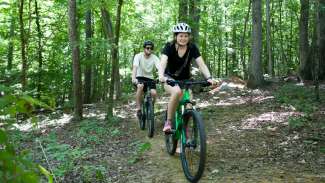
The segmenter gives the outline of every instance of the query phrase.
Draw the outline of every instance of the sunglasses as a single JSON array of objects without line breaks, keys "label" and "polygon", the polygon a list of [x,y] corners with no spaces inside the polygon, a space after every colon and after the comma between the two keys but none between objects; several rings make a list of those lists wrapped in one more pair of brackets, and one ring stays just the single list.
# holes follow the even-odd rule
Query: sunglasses
[{"label": "sunglasses", "polygon": [[145,49],[149,50],[153,50],[153,48],[151,47],[145,47]]}]

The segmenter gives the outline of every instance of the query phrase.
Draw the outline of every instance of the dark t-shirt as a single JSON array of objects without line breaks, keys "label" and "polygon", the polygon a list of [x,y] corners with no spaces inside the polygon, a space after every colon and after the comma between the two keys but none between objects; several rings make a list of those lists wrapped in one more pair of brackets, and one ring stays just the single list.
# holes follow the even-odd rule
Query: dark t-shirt
[{"label": "dark t-shirt", "polygon": [[[183,57],[179,57],[178,53],[175,46],[175,43],[167,43],[163,49],[161,54],[165,54],[168,58],[167,63],[165,74],[173,78],[173,79],[180,80],[190,79],[191,75],[190,76],[191,60],[196,59],[201,56],[199,50],[195,44],[190,44],[187,49]],[[188,60],[186,65],[178,75],[175,75],[176,72],[179,72],[180,69],[185,62],[188,56]]]}]

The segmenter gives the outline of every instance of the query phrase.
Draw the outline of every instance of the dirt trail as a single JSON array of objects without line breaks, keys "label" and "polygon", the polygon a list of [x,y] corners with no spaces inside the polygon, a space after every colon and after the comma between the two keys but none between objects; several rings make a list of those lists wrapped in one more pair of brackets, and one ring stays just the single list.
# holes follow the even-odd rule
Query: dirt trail
[{"label": "dirt trail", "polygon": [[[305,128],[295,131],[288,128],[288,117],[301,114],[276,102],[273,96],[268,92],[257,91],[253,92],[239,91],[239,92],[210,95],[206,93],[195,95],[197,106],[203,116],[207,137],[207,160],[204,174],[200,182],[204,183],[225,182],[248,183],[263,182],[267,183],[276,182],[291,182],[314,183],[325,182],[325,155],[320,149],[325,147],[325,111],[320,112],[318,121]],[[110,124],[104,119],[106,106],[96,106],[85,112],[86,120],[83,125],[92,124],[92,128],[101,128],[103,133],[97,134],[101,141],[90,141],[85,144],[80,144],[80,132],[82,123],[74,123],[68,124],[56,131],[60,143],[69,144],[73,147],[89,148],[91,153],[75,163],[75,167],[81,167],[85,165],[94,165],[104,167],[105,180],[99,181],[95,176],[88,176],[89,181],[85,181],[84,173],[80,169],[74,170],[63,177],[63,182],[152,183],[186,183],[178,153],[175,157],[168,155],[165,149],[164,136],[162,132],[162,114],[166,106],[166,98],[161,98],[155,107],[157,113],[156,118],[156,131],[153,138],[148,138],[146,132],[139,129],[135,114],[135,103],[131,100],[116,109],[118,118],[117,122]],[[94,136],[95,130],[90,130],[83,138]],[[149,148],[140,149],[149,144]]]},{"label": "dirt trail", "polygon": [[[319,148],[324,145],[324,141],[308,143],[305,143],[307,136],[301,132],[289,131],[287,121],[290,115],[295,115],[294,112],[283,108],[276,103],[273,98],[265,94],[258,96],[227,96],[222,99],[204,95],[197,96],[202,102],[198,101],[200,107],[205,103],[211,106],[201,107],[201,112],[204,117],[206,127],[208,148],[206,168],[204,174],[200,182],[204,183],[215,182],[316,182],[325,182],[325,155],[320,152]],[[154,138],[150,139],[146,137],[146,131],[138,131],[137,138],[142,139],[151,144],[151,149],[144,153],[141,160],[133,165],[136,171],[132,172],[133,176],[128,178],[128,182],[155,182],[178,183],[187,182],[182,171],[181,163],[178,155],[173,157],[168,155],[165,150],[164,137],[161,131],[162,127],[162,115],[156,116],[157,128]],[[132,120],[132,126],[137,129],[136,121]],[[136,176],[138,179],[131,179]]]}]

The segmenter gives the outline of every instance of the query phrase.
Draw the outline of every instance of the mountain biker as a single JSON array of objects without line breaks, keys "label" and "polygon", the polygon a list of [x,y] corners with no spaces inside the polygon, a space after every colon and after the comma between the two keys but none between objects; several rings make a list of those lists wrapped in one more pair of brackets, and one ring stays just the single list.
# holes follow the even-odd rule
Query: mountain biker
[{"label": "mountain biker", "polygon": [[187,80],[191,78],[190,72],[191,64],[191,60],[194,59],[200,70],[209,83],[214,85],[215,81],[213,80],[209,70],[200,54],[198,47],[193,43],[191,43],[190,39],[191,29],[189,25],[185,23],[178,23],[173,27],[172,31],[174,35],[174,40],[166,44],[162,51],[160,62],[159,77],[160,82],[164,83],[165,91],[171,95],[168,105],[167,114],[167,119],[164,126],[163,130],[166,134],[166,132],[170,132],[172,127],[171,122],[175,113],[176,109],[178,103],[181,98],[182,92],[181,88],[177,85],[173,86],[168,85],[166,82],[167,79],[178,80]]},{"label": "mountain biker", "polygon": [[[143,48],[144,48],[143,52],[138,53],[134,57],[132,73],[132,82],[136,87],[137,88],[136,95],[136,102],[137,116],[140,120],[141,116],[141,109],[142,97],[146,88],[147,83],[143,84],[142,85],[141,81],[153,81],[154,75],[153,77],[154,65],[158,71],[159,65],[159,61],[158,57],[154,54],[152,52],[154,48],[154,44],[151,40],[146,40],[143,44]],[[156,89],[156,84],[154,83],[150,83],[152,84],[149,84],[150,91],[153,98],[154,102],[157,94]]]}]

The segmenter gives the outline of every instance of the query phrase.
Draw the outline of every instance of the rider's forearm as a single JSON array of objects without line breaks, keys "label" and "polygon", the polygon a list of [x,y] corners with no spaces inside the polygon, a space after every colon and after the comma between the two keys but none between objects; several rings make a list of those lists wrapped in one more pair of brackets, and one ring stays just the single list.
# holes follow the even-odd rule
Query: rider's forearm
[{"label": "rider's forearm", "polygon": [[211,78],[211,74],[207,66],[205,64],[201,66],[200,69],[206,79],[207,79]]},{"label": "rider's forearm", "polygon": [[211,78],[211,74],[208,68],[204,62],[202,58],[203,57],[199,57],[196,61],[198,66],[199,66],[199,70],[203,73],[204,77],[207,79]]},{"label": "rider's forearm", "polygon": [[136,70],[137,70],[136,66],[133,66],[132,73],[132,80],[136,79]]},{"label": "rider's forearm", "polygon": [[167,65],[167,57],[163,55],[162,56],[160,63],[159,70],[158,75],[159,73],[159,78],[160,78],[164,77],[164,73]]}]

